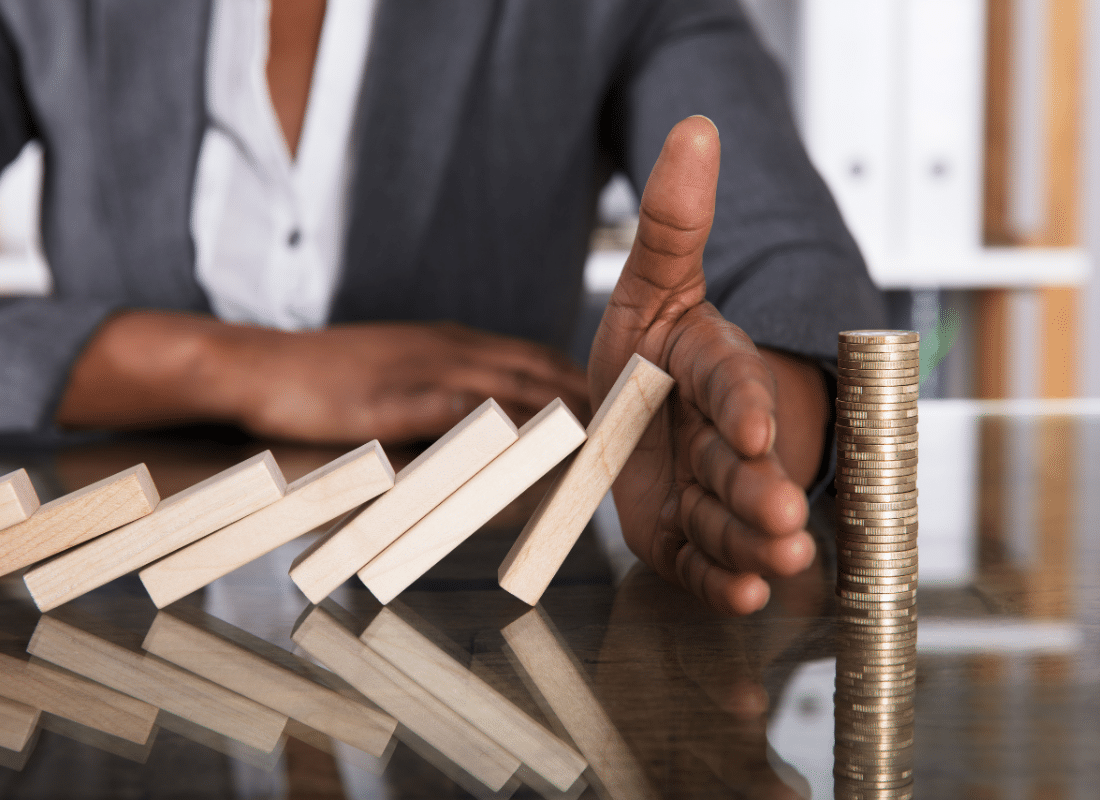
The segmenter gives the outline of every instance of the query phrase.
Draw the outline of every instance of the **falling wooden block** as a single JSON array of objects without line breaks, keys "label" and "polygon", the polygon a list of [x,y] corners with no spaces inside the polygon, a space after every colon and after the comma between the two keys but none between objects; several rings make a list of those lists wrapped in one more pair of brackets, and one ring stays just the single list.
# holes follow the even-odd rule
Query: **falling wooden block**
[{"label": "falling wooden block", "polygon": [[85,745],[139,764],[146,764],[157,740],[158,727],[154,726],[146,741],[142,743],[133,742],[95,729],[78,722],[49,714],[44,714],[39,725],[39,729],[60,735]]},{"label": "falling wooden block", "polygon": [[266,451],[162,501],[153,513],[97,538],[28,571],[23,578],[39,610],[49,610],[173,552],[280,499],[286,491],[285,481],[270,452]]},{"label": "falling wooden block", "polygon": [[596,793],[611,800],[657,800],[658,794],[633,753],[593,692],[567,645],[562,641],[540,606],[528,612],[502,630],[506,643],[519,668],[536,690],[536,696],[545,704],[547,713],[555,717],[590,764],[592,776],[604,790]]},{"label": "falling wooden block", "polygon": [[505,785],[520,766],[519,760],[382,657],[361,642],[326,611],[319,607],[313,609],[298,625],[292,639],[319,662],[340,676],[406,727],[491,790],[496,791]]},{"label": "falling wooden block", "polygon": [[96,682],[34,662],[29,662],[0,653],[0,690],[8,697],[56,716],[139,745],[146,743],[153,733],[158,708]]},{"label": "falling wooden block", "polygon": [[350,511],[394,486],[394,472],[379,443],[374,440],[288,485],[285,496],[270,505],[182,549],[142,570],[139,576],[157,607],[161,608],[175,601],[288,542]]},{"label": "falling wooden block", "polygon": [[166,612],[159,612],[142,645],[147,651],[224,687],[272,708],[318,731],[377,757],[385,753],[397,723],[393,718],[363,703],[354,701],[274,663],[213,633],[183,621]]},{"label": "falling wooden block", "polygon": [[557,572],[674,385],[672,377],[636,353],[630,359],[588,426],[588,439],[557,479],[524,528],[519,538],[507,555],[498,572],[500,586],[532,606],[537,602]]},{"label": "falling wooden block", "polygon": [[50,616],[42,616],[27,648],[32,655],[183,718],[195,724],[268,753],[277,747],[287,720],[286,716],[193,674],[158,659],[140,654]]},{"label": "falling wooden block", "polygon": [[378,498],[360,512],[343,520],[295,561],[290,571],[291,578],[310,601],[317,604],[410,528],[518,439],[518,430],[496,402],[489,399],[397,474],[393,488]]},{"label": "falling wooden block", "polygon": [[390,601],[559,463],[586,439],[585,430],[561,400],[556,399],[519,430],[519,439],[367,564],[357,575],[383,604]]},{"label": "falling wooden block", "polygon": [[26,520],[38,509],[40,503],[36,493],[24,468],[0,477],[0,530]]},{"label": "falling wooden block", "polygon": [[13,700],[0,695],[0,747],[17,752],[22,750],[30,740],[37,726],[41,710]]},{"label": "falling wooden block", "polygon": [[577,781],[587,764],[574,750],[539,724],[389,609],[383,608],[360,638],[367,645],[477,728],[494,740],[560,791],[566,791]]},{"label": "falling wooden block", "polygon": [[24,521],[0,532],[0,575],[16,571],[148,515],[158,506],[159,495],[146,466],[140,464],[46,504]]},{"label": "falling wooden block", "polygon": [[18,752],[0,748],[0,768],[12,772],[19,772],[24,769],[35,749],[39,740],[41,731],[44,726],[40,725],[22,750]]}]

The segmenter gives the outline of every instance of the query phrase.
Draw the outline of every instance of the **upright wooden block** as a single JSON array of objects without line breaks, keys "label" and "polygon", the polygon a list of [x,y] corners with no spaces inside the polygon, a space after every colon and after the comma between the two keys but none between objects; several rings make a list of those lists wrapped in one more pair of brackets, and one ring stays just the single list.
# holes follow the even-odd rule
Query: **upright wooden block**
[{"label": "upright wooden block", "polygon": [[71,600],[168,554],[281,499],[287,489],[284,479],[270,452],[266,451],[162,501],[153,513],[78,547],[27,572],[23,578],[39,609],[46,611]]},{"label": "upright wooden block", "polygon": [[588,426],[588,440],[558,478],[530,519],[499,569],[498,577],[501,587],[531,605],[536,604],[565,559],[674,385],[672,377],[636,353],[631,358]]},{"label": "upright wooden block", "polygon": [[585,430],[561,400],[556,399],[519,430],[519,439],[372,560],[358,573],[360,578],[383,604],[391,600],[542,477],[581,444],[586,437]]},{"label": "upright wooden block", "polygon": [[292,637],[295,642],[322,664],[344,679],[410,730],[493,791],[502,788],[520,766],[519,760],[359,640],[322,608],[315,608],[299,624]]},{"label": "upright wooden block", "polygon": [[34,662],[29,662],[0,653],[0,690],[5,696],[59,717],[139,745],[146,743],[154,731],[158,708],[96,682]]},{"label": "upright wooden block", "polygon": [[343,520],[295,561],[290,571],[291,578],[311,602],[318,603],[377,555],[518,439],[518,430],[496,402],[489,399],[397,474],[393,488],[375,500],[362,511]]},{"label": "upright wooden block", "polygon": [[566,791],[577,781],[587,764],[574,750],[539,724],[393,612],[384,607],[360,637],[363,642],[465,719],[510,752],[559,791]]},{"label": "upright wooden block", "polygon": [[0,696],[0,748],[20,752],[30,740],[37,726],[41,711],[35,708],[13,700]]},{"label": "upright wooden block", "polygon": [[506,642],[520,669],[537,690],[536,694],[546,705],[547,714],[555,716],[591,766],[592,776],[602,787],[599,796],[617,800],[657,800],[658,794],[633,753],[591,689],[581,669],[540,606],[528,612],[502,630]]},{"label": "upright wooden block", "polygon": [[156,617],[142,645],[147,651],[241,695],[268,706],[318,731],[378,758],[385,752],[396,726],[395,719],[361,702],[357,702],[299,675],[223,638],[162,611]]},{"label": "upright wooden block", "polygon": [[148,515],[157,507],[160,498],[146,466],[140,464],[46,504],[24,521],[0,532],[0,575],[16,571]]},{"label": "upright wooden block", "polygon": [[0,530],[26,520],[37,510],[40,504],[36,493],[24,468],[0,477]]},{"label": "upright wooden block", "polygon": [[374,498],[394,486],[394,472],[379,443],[372,441],[290,484],[283,498],[143,569],[138,575],[155,603],[160,609],[301,535],[306,533]]},{"label": "upright wooden block", "polygon": [[32,655],[93,680],[261,751],[270,752],[278,745],[287,721],[286,716],[195,675],[158,659],[140,654],[49,616],[42,616],[27,649]]}]

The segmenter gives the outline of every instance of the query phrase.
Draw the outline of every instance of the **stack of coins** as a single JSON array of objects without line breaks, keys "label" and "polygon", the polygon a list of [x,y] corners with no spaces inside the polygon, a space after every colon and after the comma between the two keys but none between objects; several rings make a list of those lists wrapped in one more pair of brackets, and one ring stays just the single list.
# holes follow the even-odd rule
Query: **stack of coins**
[{"label": "stack of coins", "polygon": [[917,502],[917,404],[919,377],[919,337],[914,331],[853,331],[840,333],[836,417],[837,462],[838,632],[834,782],[836,798],[910,798],[913,794],[913,696],[916,678]]}]

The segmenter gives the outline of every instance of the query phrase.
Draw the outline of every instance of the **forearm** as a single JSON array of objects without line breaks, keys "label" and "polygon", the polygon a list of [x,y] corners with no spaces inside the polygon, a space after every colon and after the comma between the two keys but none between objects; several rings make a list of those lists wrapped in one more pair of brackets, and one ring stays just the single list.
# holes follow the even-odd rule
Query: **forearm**
[{"label": "forearm", "polygon": [[58,425],[76,428],[140,428],[201,421],[237,422],[243,372],[233,364],[233,341],[241,331],[207,316],[161,311],[132,311],[113,316],[100,327],[74,365],[56,415]]},{"label": "forearm", "polygon": [[805,489],[810,487],[819,471],[826,439],[825,430],[829,417],[829,399],[825,379],[819,366],[811,361],[761,347],[760,351],[775,378],[777,386],[775,450],[784,468],[793,480]]}]

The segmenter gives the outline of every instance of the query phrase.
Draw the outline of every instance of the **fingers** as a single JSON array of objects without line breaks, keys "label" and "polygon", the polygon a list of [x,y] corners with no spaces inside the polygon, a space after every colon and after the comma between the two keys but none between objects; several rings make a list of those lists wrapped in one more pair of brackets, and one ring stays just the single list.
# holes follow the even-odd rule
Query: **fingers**
[{"label": "fingers", "polygon": [[721,500],[723,505],[747,527],[767,535],[784,536],[800,530],[807,522],[808,506],[804,492],[790,480],[774,453],[755,459],[745,459],[737,454],[713,426],[704,425],[692,438],[688,448],[688,456],[694,480]]},{"label": "fingers", "polygon": [[720,156],[719,136],[712,122],[703,117],[691,117],[679,123],[669,134],[649,178],[641,200],[639,226],[629,258],[616,285],[594,341],[590,361],[594,402],[601,400],[632,353],[637,351],[662,366],[659,350],[668,327],[687,310],[704,300],[706,285],[701,261],[713,218]]},{"label": "fingers", "polygon": [[763,578],[753,573],[732,573],[716,565],[700,550],[690,542],[681,548],[675,563],[677,578],[682,585],[718,612],[733,615],[746,615],[762,609],[766,604],[770,595],[770,588]]},{"label": "fingers", "polygon": [[780,537],[763,534],[729,512],[723,504],[697,486],[692,486],[684,491],[682,502],[684,521],[683,526],[689,540],[715,564],[731,572],[748,573],[775,576],[791,576],[807,568],[814,559],[816,547],[811,536],[802,529]]}]

